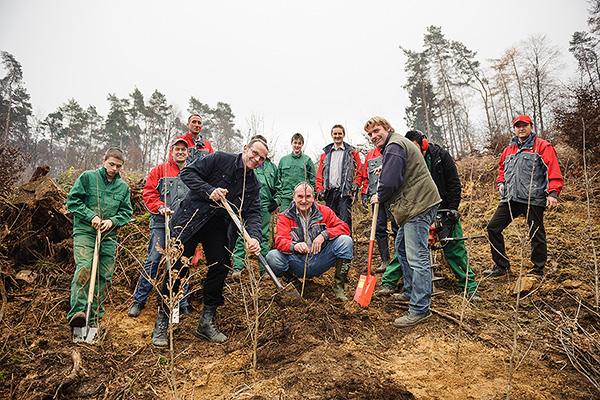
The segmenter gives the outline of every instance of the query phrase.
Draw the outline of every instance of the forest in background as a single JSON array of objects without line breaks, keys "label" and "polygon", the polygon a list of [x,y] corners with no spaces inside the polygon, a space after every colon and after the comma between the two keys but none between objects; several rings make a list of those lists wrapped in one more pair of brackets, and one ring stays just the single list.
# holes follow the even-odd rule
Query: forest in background
[{"label": "forest in background", "polygon": [[[539,136],[555,142],[565,141],[580,152],[583,145],[583,135],[587,130],[586,147],[593,159],[599,140],[600,90],[600,0],[591,0],[590,4],[589,29],[573,33],[568,51],[578,64],[578,75],[564,76],[561,50],[540,33],[510,46],[494,60],[478,60],[476,51],[469,49],[461,41],[447,38],[439,26],[429,26],[423,36],[423,47],[417,50],[401,48],[405,56],[406,90],[410,103],[404,111],[408,128],[421,130],[434,142],[444,145],[455,158],[487,150],[495,154],[504,148],[512,135],[512,119],[519,114],[530,114]],[[108,93],[109,112],[105,115],[99,115],[96,105],[81,105],[72,97],[46,115],[34,115],[21,65],[10,53],[0,50],[4,74],[0,81],[0,168],[0,192],[10,193],[21,176],[28,176],[37,165],[50,165],[53,178],[69,171],[94,168],[107,147],[116,146],[123,148],[128,155],[128,175],[139,180],[153,167],[164,160],[169,139],[186,131],[186,118],[191,112],[203,116],[203,136],[211,141],[215,150],[235,152],[245,137],[259,132],[260,122],[251,118],[242,129],[234,124],[235,115],[229,103],[219,102],[213,107],[194,96],[190,96],[185,113],[178,104],[173,104],[157,89],[148,96],[135,87],[125,98],[113,93]],[[371,144],[358,145],[365,154]]]}]

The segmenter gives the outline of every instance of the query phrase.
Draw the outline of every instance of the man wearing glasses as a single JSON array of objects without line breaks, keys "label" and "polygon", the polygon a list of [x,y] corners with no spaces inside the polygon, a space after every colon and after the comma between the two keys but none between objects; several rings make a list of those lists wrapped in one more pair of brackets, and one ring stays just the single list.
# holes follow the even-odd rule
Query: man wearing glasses
[{"label": "man wearing glasses", "polygon": [[[260,183],[253,171],[263,163],[268,154],[268,146],[263,140],[253,139],[243,148],[243,152],[237,155],[221,152],[217,152],[195,161],[180,172],[180,179],[191,189],[170,221],[171,237],[179,239],[184,247],[182,257],[191,258],[199,242],[203,244],[208,270],[203,289],[203,310],[195,334],[212,342],[224,342],[228,337],[218,331],[214,320],[217,308],[224,304],[223,285],[229,271],[231,262],[230,258],[237,236],[237,230],[228,214],[221,204],[221,200],[225,199],[230,202],[234,210],[241,209],[241,216],[252,239],[248,244],[248,250],[255,253],[260,251],[261,229],[261,204],[259,194]],[[169,297],[169,277],[167,273],[160,292],[162,298],[152,337],[152,344],[157,347],[168,347],[167,331],[169,318],[169,310],[164,300]],[[188,264],[178,259],[171,269],[175,272],[172,292],[178,295],[181,279],[185,280],[188,274]]]}]

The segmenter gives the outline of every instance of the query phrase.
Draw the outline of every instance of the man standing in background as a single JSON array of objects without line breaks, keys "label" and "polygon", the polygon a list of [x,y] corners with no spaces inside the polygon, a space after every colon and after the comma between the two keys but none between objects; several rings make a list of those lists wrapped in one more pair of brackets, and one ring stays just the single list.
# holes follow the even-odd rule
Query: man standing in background
[{"label": "man standing in background", "polygon": [[206,140],[202,137],[201,132],[203,126],[201,117],[197,114],[192,114],[188,119],[187,125],[189,132],[184,135],[177,137],[177,139],[182,138],[186,141],[189,149],[189,152],[187,160],[187,164],[192,164],[196,159],[205,157],[205,156],[214,152],[211,143]]},{"label": "man standing in background", "polygon": [[299,133],[295,133],[292,137],[291,142],[293,152],[283,157],[279,162],[278,169],[279,177],[281,181],[281,192],[279,195],[279,200],[280,212],[286,211],[293,199],[294,189],[297,184],[304,181],[310,183],[313,188],[315,188],[315,182],[316,172],[314,164],[311,159],[302,150],[304,143],[304,137]]},{"label": "man standing in background", "polygon": [[331,133],[334,142],[323,148],[324,152],[321,156],[316,179],[317,200],[325,200],[326,205],[333,210],[338,217],[347,224],[352,232],[352,225],[351,208],[353,195],[357,192],[360,185],[361,179],[362,164],[358,153],[356,149],[344,141],[345,135],[345,128],[338,124],[333,126]]}]

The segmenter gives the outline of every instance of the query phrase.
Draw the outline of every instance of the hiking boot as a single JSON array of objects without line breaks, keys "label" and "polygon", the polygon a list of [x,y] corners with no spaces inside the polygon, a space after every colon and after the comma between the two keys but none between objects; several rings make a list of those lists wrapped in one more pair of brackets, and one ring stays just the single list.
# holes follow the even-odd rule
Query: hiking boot
[{"label": "hiking boot", "polygon": [[397,293],[393,294],[393,296],[394,299],[399,301],[408,302],[410,301],[410,296],[409,296],[404,293]]},{"label": "hiking boot", "polygon": [[132,317],[136,317],[140,315],[141,311],[144,307],[144,304],[139,303],[134,301],[131,305],[128,311],[128,316]]},{"label": "hiking boot", "polygon": [[72,327],[82,327],[86,326],[86,316],[84,312],[80,311],[80,312],[75,313],[71,319],[69,321],[69,325]]},{"label": "hiking boot", "polygon": [[210,306],[204,305],[202,313],[202,316],[199,321],[196,331],[196,335],[200,337],[216,343],[220,343],[224,342],[228,339],[226,335],[218,331],[214,320],[217,308],[217,306]]},{"label": "hiking boot", "polygon": [[474,302],[482,301],[482,299],[475,290],[474,292],[467,293],[467,300],[470,301],[476,301]]},{"label": "hiking boot", "polygon": [[168,330],[169,318],[167,314],[159,307],[158,315],[155,323],[154,330],[152,336],[152,345],[159,348],[165,348],[169,345],[168,336]]},{"label": "hiking boot", "polygon": [[511,272],[510,268],[505,269],[497,265],[496,265],[490,270],[484,270],[483,272],[483,276],[486,277],[497,277],[505,275],[510,273]]},{"label": "hiking boot", "polygon": [[530,269],[527,275],[539,278],[540,280],[544,278],[543,267],[542,269],[534,267],[535,268]]},{"label": "hiking boot", "polygon": [[179,312],[180,316],[183,316],[192,314],[193,310],[192,306],[188,304],[186,305],[180,305],[179,308]]},{"label": "hiking boot", "polygon": [[394,321],[394,324],[400,327],[407,327],[412,326],[428,318],[433,314],[428,310],[427,312],[418,314],[408,312],[408,313]]},{"label": "hiking boot", "polygon": [[378,238],[377,243],[379,250],[380,256],[382,261],[381,265],[377,268],[376,268],[374,272],[377,273],[381,273],[385,272],[386,269],[390,262],[390,257],[387,237],[384,239],[379,239]]},{"label": "hiking boot", "polygon": [[378,296],[387,296],[392,295],[395,291],[395,287],[390,285],[384,284],[383,284],[381,288],[376,294]]},{"label": "hiking boot", "polygon": [[288,269],[280,275],[282,279],[283,282],[287,284],[291,283],[296,288],[298,292],[300,292],[302,288],[302,283],[295,275],[290,269]]},{"label": "hiking boot", "polygon": [[242,271],[242,269],[233,269],[232,276],[234,278],[241,277]]},{"label": "hiking boot", "polygon": [[344,291],[348,273],[350,266],[351,260],[344,259],[338,258],[335,263],[335,270],[333,290],[335,296],[343,301],[349,301],[345,294]]}]

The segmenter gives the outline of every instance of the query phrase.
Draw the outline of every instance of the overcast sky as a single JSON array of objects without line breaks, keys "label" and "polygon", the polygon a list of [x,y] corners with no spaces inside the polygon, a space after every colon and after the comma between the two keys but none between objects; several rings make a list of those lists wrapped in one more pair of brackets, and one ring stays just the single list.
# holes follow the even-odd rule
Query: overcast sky
[{"label": "overcast sky", "polygon": [[290,150],[288,144],[292,133],[301,132],[307,139],[307,153],[315,157],[330,140],[329,131],[334,123],[346,125],[348,142],[361,143],[363,123],[374,115],[385,116],[400,133],[405,130],[404,111],[409,99],[402,86],[405,82],[403,54],[398,45],[420,51],[427,25],[439,25],[448,39],[461,41],[478,55],[479,61],[499,57],[505,49],[532,34],[546,34],[553,44],[562,49],[566,80],[575,70],[575,64],[568,52],[568,43],[574,31],[587,29],[588,2],[584,0],[426,1],[282,1],[170,1],[0,0],[0,49],[13,54],[23,67],[24,79],[36,115],[44,116],[72,97],[85,108],[92,103],[103,116],[108,110],[107,93],[126,98],[137,86],[147,98],[157,88],[187,116],[187,104],[191,95],[214,107],[218,101],[230,103],[236,116],[236,126],[243,131],[251,115],[259,115],[264,119],[266,136],[277,143],[277,157]]}]

